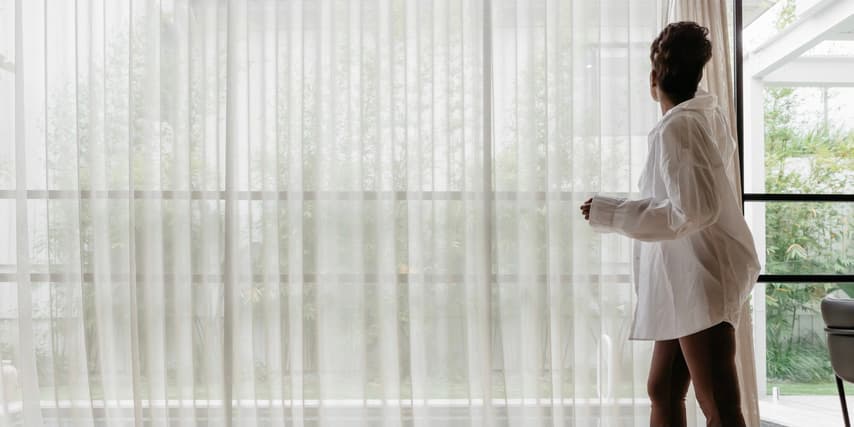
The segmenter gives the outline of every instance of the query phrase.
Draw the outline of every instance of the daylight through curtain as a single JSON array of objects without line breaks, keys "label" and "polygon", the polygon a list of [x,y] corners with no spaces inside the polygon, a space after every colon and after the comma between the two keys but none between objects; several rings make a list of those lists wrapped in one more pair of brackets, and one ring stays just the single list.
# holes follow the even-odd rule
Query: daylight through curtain
[{"label": "daylight through curtain", "polygon": [[0,2],[0,302],[0,425],[326,425],[573,425],[646,425],[649,405],[645,385],[651,346],[627,341],[634,301],[628,239],[593,233],[578,212],[578,205],[595,192],[627,195],[634,192],[657,113],[648,93],[648,44],[658,31],[656,0],[514,0],[230,0],[4,0]]}]

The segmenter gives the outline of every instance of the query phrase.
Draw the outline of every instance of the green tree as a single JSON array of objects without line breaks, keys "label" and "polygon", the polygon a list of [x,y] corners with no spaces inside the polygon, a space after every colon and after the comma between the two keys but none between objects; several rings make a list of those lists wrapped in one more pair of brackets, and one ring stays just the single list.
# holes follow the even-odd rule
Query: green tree
[{"label": "green tree", "polygon": [[[766,135],[766,191],[770,193],[845,193],[854,188],[854,178],[847,172],[854,169],[854,132],[838,130],[823,124],[811,129],[800,129],[794,125],[797,92],[791,88],[773,88],[766,91],[765,113]],[[827,273],[832,274],[850,273],[854,267],[854,234],[851,227],[851,208],[828,203],[770,203],[766,205],[767,249],[766,270],[771,273],[788,274]],[[820,335],[800,332],[799,314],[817,314],[820,300],[828,293],[840,287],[854,297],[854,284],[830,285],[793,285],[772,283],[766,286],[768,374],[772,381],[825,382],[832,376],[823,340]]]}]

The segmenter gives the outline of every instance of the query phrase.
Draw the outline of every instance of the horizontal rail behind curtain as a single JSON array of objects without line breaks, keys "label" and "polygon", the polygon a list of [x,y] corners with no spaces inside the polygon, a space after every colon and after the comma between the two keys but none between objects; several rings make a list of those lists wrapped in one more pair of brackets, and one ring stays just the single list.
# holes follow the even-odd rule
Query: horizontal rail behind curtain
[{"label": "horizontal rail behind curtain", "polygon": [[[271,199],[286,200],[295,198],[305,200],[480,200],[487,197],[493,200],[547,200],[577,201],[587,198],[592,193],[586,192],[538,191],[492,191],[486,192],[464,191],[289,191],[276,191],[250,190],[234,192],[198,190],[194,191],[174,190],[26,190],[26,198],[31,200],[88,199],[115,199],[196,200],[219,200],[224,201],[229,198],[236,200],[266,200]],[[0,199],[16,199],[16,190],[0,190]],[[614,192],[609,194],[619,197],[630,197],[629,193]]]},{"label": "horizontal rail behind curtain", "polygon": [[[414,281],[426,281],[432,283],[454,284],[469,280],[474,280],[473,276],[459,274],[403,273],[395,275],[381,274],[311,274],[291,275],[287,274],[271,275],[258,274],[237,276],[237,279],[248,282],[261,283],[271,280],[277,280],[283,283],[316,283],[324,281],[333,280],[337,283],[363,284],[367,283],[394,282],[402,285]],[[606,283],[631,283],[631,274],[560,274],[556,275],[540,274],[526,275],[508,274],[491,274],[492,283],[515,283],[526,279],[538,283],[545,283],[550,280],[557,280],[561,282]],[[213,284],[222,283],[225,279],[223,274],[177,274],[168,272],[160,274],[147,274],[139,273],[134,276],[137,282],[189,280],[194,283],[208,283]],[[73,273],[51,272],[49,273],[29,273],[30,282],[45,283],[76,281],[91,282],[95,280],[95,273]],[[109,279],[115,282],[127,282],[130,278],[129,274],[111,273]],[[0,273],[0,282],[13,282],[18,273]]]}]

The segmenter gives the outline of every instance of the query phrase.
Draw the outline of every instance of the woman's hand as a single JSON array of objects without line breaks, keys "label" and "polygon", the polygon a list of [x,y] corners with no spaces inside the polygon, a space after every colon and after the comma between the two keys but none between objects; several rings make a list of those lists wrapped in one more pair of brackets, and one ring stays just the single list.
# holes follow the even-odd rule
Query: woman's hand
[{"label": "woman's hand", "polygon": [[590,198],[581,205],[580,208],[584,219],[589,221],[591,207],[592,205],[592,198]]}]

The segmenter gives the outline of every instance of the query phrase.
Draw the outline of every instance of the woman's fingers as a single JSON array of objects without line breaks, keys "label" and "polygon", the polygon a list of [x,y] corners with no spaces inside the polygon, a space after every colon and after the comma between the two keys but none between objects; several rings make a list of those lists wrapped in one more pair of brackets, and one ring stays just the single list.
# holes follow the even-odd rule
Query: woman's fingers
[{"label": "woman's fingers", "polygon": [[590,212],[592,204],[592,198],[589,198],[588,200],[583,203],[580,207],[581,212],[585,220],[589,220]]},{"label": "woman's fingers", "polygon": [[591,205],[591,203],[592,202],[588,201],[583,204],[580,207],[581,212],[585,220],[589,220]]}]

